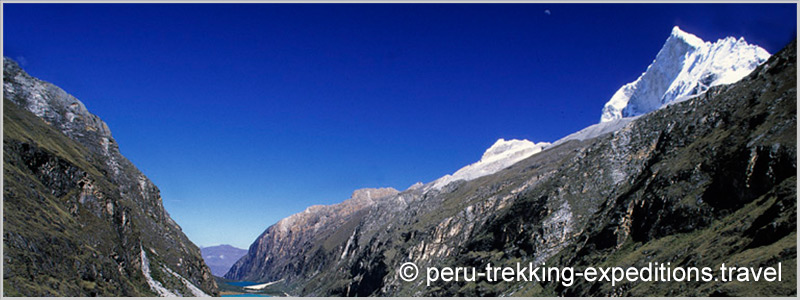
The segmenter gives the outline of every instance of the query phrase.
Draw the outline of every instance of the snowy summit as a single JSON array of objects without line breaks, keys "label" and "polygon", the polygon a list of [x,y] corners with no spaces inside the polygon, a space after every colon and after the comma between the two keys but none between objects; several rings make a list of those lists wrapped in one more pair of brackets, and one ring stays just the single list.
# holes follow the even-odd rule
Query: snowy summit
[{"label": "snowy summit", "polygon": [[516,140],[518,139],[505,140],[501,138],[496,141],[490,148],[485,151],[481,159],[477,162],[464,167],[460,169],[451,175],[446,175],[434,181],[432,187],[435,189],[440,189],[450,183],[459,180],[470,180],[495,173],[520,161],[536,153],[540,152],[551,144],[544,142],[536,143],[526,140]]},{"label": "snowy summit", "polygon": [[686,32],[675,26],[662,48],[647,69],[638,79],[621,87],[604,106],[600,122],[606,122],[626,117],[638,116],[660,108],[666,104],[705,92],[709,87],[737,82],[770,57],[769,53],[761,47],[749,44],[742,38],[736,39],[732,37],[721,39],[714,43],[704,41],[696,36]]}]

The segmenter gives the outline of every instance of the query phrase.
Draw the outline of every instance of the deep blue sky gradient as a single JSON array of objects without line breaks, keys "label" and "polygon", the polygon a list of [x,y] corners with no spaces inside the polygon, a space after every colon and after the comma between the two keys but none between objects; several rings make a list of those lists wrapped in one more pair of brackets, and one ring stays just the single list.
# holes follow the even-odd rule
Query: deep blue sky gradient
[{"label": "deep blue sky gradient", "polygon": [[310,205],[342,202],[356,188],[391,186],[401,190],[419,181],[428,182],[475,161],[497,138],[520,138],[550,142],[599,121],[602,106],[620,86],[637,78],[655,56],[675,24],[707,41],[730,36],[742,37],[774,53],[796,37],[796,5],[604,4],[382,4],[360,5],[332,4],[159,4],[3,4],[3,54],[17,60],[32,75],[62,87],[108,123],[124,154],[161,189],[165,207],[195,243],[204,246],[226,243],[245,248],[269,225]]}]

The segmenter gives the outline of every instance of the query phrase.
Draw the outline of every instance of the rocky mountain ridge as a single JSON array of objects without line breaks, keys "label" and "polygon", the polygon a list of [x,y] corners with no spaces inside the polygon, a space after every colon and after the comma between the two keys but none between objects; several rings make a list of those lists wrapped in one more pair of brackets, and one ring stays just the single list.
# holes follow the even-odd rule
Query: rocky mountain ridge
[{"label": "rocky mountain ridge", "polygon": [[[411,188],[366,206],[334,226],[321,226],[301,234],[263,235],[251,246],[250,251],[225,277],[234,280],[278,282],[286,292],[295,295],[389,296],[506,295],[596,296],[709,295],[796,295],[795,267],[789,268],[786,282],[753,285],[730,283],[629,283],[616,287],[601,283],[582,282],[571,287],[542,283],[441,282],[427,288],[422,280],[402,282],[395,269],[405,262],[413,262],[419,267],[511,265],[517,262],[566,266],[607,265],[631,266],[653,258],[677,263],[705,264],[714,267],[723,262],[762,266],[779,261],[796,266],[796,43],[792,43],[736,84],[712,86],[695,97],[661,107],[648,114],[577,133],[511,165],[484,176],[450,182],[439,189]],[[274,247],[288,242],[303,247]],[[302,256],[291,256],[296,251],[305,251]],[[714,248],[714,242],[727,246]]]},{"label": "rocky mountain ridge", "polygon": [[56,86],[30,76],[9,58],[3,58],[4,142],[4,296],[139,296],[162,295],[206,296],[217,294],[217,286],[197,247],[185,236],[163,207],[158,188],[121,154],[108,126],[98,117],[87,110],[83,103]]}]

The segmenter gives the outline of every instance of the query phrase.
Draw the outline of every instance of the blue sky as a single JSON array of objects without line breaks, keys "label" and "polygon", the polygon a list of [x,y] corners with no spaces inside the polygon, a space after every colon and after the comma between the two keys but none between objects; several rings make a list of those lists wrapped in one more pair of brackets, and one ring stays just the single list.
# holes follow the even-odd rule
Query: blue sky
[{"label": "blue sky", "polygon": [[355,188],[391,186],[402,190],[418,181],[428,182],[475,161],[497,138],[520,138],[550,142],[599,121],[602,106],[620,86],[637,78],[647,67],[675,25],[708,41],[730,36],[742,37],[774,53],[795,37],[796,9],[794,4],[745,5],[579,4],[373,4],[369,5],[323,4],[104,4],[3,4],[3,55],[16,59],[32,75],[58,85],[84,102],[89,110],[107,122],[123,153],[161,189],[165,207],[196,245],[207,246],[226,243],[245,248],[271,224],[310,205],[338,203],[348,198]]}]

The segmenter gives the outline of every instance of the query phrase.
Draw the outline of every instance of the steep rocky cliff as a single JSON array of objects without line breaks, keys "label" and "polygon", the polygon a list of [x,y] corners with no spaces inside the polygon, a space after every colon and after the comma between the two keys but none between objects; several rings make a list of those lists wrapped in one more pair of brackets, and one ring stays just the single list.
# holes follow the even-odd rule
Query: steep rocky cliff
[{"label": "steep rocky cliff", "polygon": [[121,155],[108,127],[101,119],[89,112],[81,102],[54,85],[29,76],[13,61],[4,57],[3,82],[4,209],[3,214],[3,290],[5,296],[125,296],[175,295],[194,296],[217,295],[217,286],[197,247],[185,236],[163,207],[158,188],[128,160]]},{"label": "steep rocky cliff", "polygon": [[[269,228],[251,247],[249,253],[225,276],[231,280],[278,281],[283,290],[294,295],[400,296],[485,295],[631,296],[686,295],[796,295],[796,121],[796,45],[795,41],[736,84],[715,86],[702,94],[630,120],[596,136],[566,139],[494,174],[466,181],[456,180],[439,189],[416,186],[374,202],[342,218],[336,211],[288,218]],[[721,263],[758,268],[783,263],[782,282],[626,282],[613,286],[607,282],[578,281],[568,287],[558,283],[520,282],[437,282],[427,288],[424,278],[411,282],[402,281],[396,271],[405,262],[414,262],[419,268],[457,266],[482,267],[487,264],[511,266],[518,262],[580,268],[588,266],[639,266],[655,261],[681,266],[719,267]],[[318,217],[336,221],[318,222]]]}]

